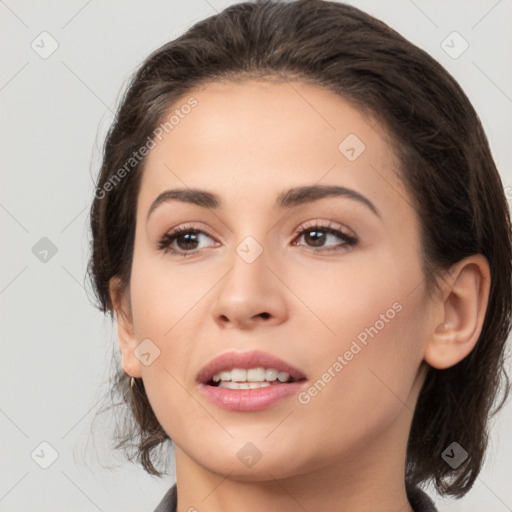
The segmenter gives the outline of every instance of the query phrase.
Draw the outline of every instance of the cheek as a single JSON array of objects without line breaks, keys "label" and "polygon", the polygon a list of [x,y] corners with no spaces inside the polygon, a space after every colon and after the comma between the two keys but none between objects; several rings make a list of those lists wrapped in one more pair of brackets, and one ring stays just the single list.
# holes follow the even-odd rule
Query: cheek
[{"label": "cheek", "polygon": [[410,311],[420,306],[414,303],[414,297],[411,293],[417,285],[422,283],[422,275],[417,261],[412,258],[406,259],[385,248],[377,251],[357,252],[348,255],[337,264],[314,262],[305,272],[291,269],[288,274],[284,271],[284,281],[292,284],[294,295],[298,300],[284,290],[294,308],[291,315],[297,317],[292,320],[301,324],[299,331],[323,340],[323,345],[341,353],[349,348],[351,340],[358,339],[362,344],[374,338],[381,339],[391,330],[397,326],[396,319],[405,317],[404,308]]},{"label": "cheek", "polygon": [[[191,398],[190,386],[195,376],[191,362],[197,363],[198,340],[206,339],[205,335],[198,335],[198,328],[207,322],[206,310],[209,299],[209,292],[223,275],[222,269],[215,267],[198,272],[194,269],[194,265],[186,265],[181,268],[171,264],[166,256],[158,257],[147,255],[141,249],[140,254],[135,253],[133,263],[130,285],[134,327],[138,343],[149,338],[155,357],[151,364],[142,366],[142,376],[149,401],[157,418],[168,434],[177,440],[185,436],[190,426],[186,418],[198,418],[198,403]],[[207,418],[201,418],[204,424]]]},{"label": "cheek", "polygon": [[[425,334],[421,322],[427,306],[422,294],[422,274],[414,259],[400,268],[395,264],[386,265],[383,258],[381,267],[376,264],[349,274],[329,279],[316,298],[310,294],[308,303],[314,311],[319,312],[322,322],[316,322],[314,330],[311,320],[303,325],[306,335],[301,350],[309,352],[312,363],[311,386],[297,399],[303,406],[303,420],[316,434],[332,439],[335,446],[341,437],[354,443],[390,423],[403,408],[412,387],[422,359]],[[319,340],[313,352],[306,338]]]},{"label": "cheek", "polygon": [[213,266],[205,267],[199,270],[192,263],[179,266],[180,259],[164,254],[153,253],[148,249],[143,248],[134,254],[130,285],[135,327],[138,331],[139,336],[153,338],[161,340],[165,343],[169,340],[193,327],[194,323],[192,319],[197,309],[202,307],[201,303],[218,280],[222,274],[221,270]]}]

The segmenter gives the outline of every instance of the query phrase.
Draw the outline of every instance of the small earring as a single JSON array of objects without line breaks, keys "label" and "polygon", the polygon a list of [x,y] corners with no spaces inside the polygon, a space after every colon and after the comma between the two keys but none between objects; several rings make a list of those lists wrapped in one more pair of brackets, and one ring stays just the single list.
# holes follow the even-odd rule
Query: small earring
[{"label": "small earring", "polygon": [[132,390],[135,384],[135,380],[132,376],[131,378],[130,383],[130,387]]}]

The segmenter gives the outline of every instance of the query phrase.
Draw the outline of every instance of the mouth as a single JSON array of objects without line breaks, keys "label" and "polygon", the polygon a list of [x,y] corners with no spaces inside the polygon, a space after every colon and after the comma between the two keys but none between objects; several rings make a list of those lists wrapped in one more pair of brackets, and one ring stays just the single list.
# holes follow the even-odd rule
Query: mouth
[{"label": "mouth", "polygon": [[268,353],[259,351],[250,352],[231,352],[223,354],[209,362],[199,373],[197,377],[198,382],[208,386],[235,390],[242,389],[256,389],[273,386],[281,386],[307,380],[303,373],[288,363]]}]

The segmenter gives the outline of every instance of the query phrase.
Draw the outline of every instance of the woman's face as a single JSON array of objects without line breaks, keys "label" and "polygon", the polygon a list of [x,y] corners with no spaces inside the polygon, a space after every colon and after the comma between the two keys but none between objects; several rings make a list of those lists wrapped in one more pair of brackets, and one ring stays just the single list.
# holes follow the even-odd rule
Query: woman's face
[{"label": "woman's face", "polygon": [[[399,177],[392,147],[384,138],[382,128],[328,90],[298,82],[282,83],[248,81],[237,83],[213,83],[191,94],[197,102],[148,153],[139,195],[130,294],[133,332],[121,335],[124,370],[142,378],[153,410],[182,457],[206,470],[240,479],[266,479],[303,474],[324,467],[356,461],[370,463],[370,454],[389,450],[402,464],[412,413],[424,376],[422,361],[429,330],[429,302],[420,265],[419,220]],[[255,390],[216,388],[197,381],[200,371],[215,357],[229,352],[244,353],[258,350],[276,357],[298,370],[305,379],[295,384],[271,384]],[[152,205],[162,193],[173,190],[200,190],[217,197],[217,208],[207,201],[200,205],[174,197]],[[347,193],[324,194],[321,187],[342,187]],[[287,391],[275,399],[276,385]],[[173,239],[171,232],[179,228],[186,230]],[[269,362],[249,366],[273,368]],[[303,187],[312,188],[309,192],[292,192]],[[256,370],[250,378],[263,379]],[[189,97],[173,107],[179,110]],[[404,450],[396,452],[397,440]]]}]

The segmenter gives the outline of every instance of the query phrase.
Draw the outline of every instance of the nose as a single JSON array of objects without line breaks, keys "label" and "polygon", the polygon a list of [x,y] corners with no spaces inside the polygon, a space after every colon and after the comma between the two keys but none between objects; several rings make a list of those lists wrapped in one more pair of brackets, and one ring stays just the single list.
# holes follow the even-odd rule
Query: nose
[{"label": "nose", "polygon": [[217,289],[217,296],[212,309],[214,320],[222,329],[235,328],[249,330],[259,325],[272,326],[278,325],[286,320],[287,310],[285,296],[286,288],[282,281],[276,276],[276,270],[269,268],[265,249],[254,261],[250,262],[235,252],[232,261],[232,267],[221,281]]}]

